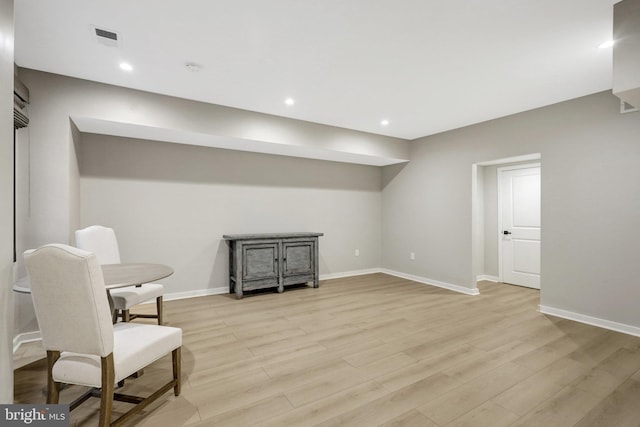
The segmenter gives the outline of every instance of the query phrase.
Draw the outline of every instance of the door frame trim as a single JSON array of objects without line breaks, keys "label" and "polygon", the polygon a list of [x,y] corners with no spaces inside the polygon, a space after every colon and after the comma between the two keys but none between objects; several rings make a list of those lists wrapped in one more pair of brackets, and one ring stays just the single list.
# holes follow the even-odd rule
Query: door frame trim
[{"label": "door frame trim", "polygon": [[482,175],[486,166],[513,164],[519,162],[540,162],[542,165],[542,156],[540,152],[527,154],[511,156],[511,157],[494,158],[490,160],[482,160],[471,163],[471,189],[470,212],[471,220],[469,225],[471,234],[471,248],[468,260],[471,266],[471,274],[469,278],[469,287],[477,289],[478,276],[482,275],[486,273],[484,266],[485,259],[484,248],[485,243],[484,228],[484,223],[479,220],[483,219],[484,201],[479,198],[483,193],[478,186],[484,185]]},{"label": "door frame trim", "polygon": [[502,193],[502,186],[501,173],[506,171],[532,168],[536,167],[539,168],[541,174],[541,165],[540,161],[535,163],[522,164],[498,167],[496,171],[497,175],[496,177],[497,181],[497,200],[498,204],[497,208],[498,220],[498,277],[500,282],[504,282],[503,271],[503,247],[501,240],[503,225],[502,210],[503,206]]}]

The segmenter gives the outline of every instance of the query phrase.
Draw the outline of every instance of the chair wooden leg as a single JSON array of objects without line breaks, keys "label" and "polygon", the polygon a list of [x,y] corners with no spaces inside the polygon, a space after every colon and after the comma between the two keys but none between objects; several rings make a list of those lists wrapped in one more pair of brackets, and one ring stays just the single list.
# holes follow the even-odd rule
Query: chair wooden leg
[{"label": "chair wooden leg", "polygon": [[52,373],[53,366],[60,356],[60,351],[47,351],[47,404],[58,404],[59,398],[60,383],[54,381]]},{"label": "chair wooden leg", "polygon": [[163,297],[161,296],[157,297],[156,301],[157,309],[157,321],[158,325],[163,325]]},{"label": "chair wooden leg", "polygon": [[176,382],[174,389],[174,395],[179,396],[181,392],[181,347],[179,347],[172,351],[173,371],[173,378]]},{"label": "chair wooden leg", "polygon": [[101,397],[100,412],[99,427],[106,427],[110,425],[111,421],[111,415],[113,403],[115,374],[114,369],[114,364],[113,353],[111,353],[107,356],[101,358]]},{"label": "chair wooden leg", "polygon": [[129,309],[124,309],[126,310],[122,310],[123,316],[123,321],[129,323],[131,319],[130,317],[130,313]]}]

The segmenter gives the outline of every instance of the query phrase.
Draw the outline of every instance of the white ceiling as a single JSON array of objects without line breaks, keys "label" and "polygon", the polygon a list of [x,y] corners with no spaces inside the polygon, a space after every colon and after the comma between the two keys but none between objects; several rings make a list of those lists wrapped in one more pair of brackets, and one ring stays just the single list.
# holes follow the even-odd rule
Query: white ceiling
[{"label": "white ceiling", "polygon": [[[88,1],[84,0],[19,0],[15,2],[15,59],[19,66],[116,85],[396,137],[412,139],[602,91],[611,88],[611,49],[598,49],[598,45],[611,37],[613,0],[471,0],[463,1],[391,0],[135,0]],[[117,32],[121,39],[120,47],[108,47],[97,43],[92,25]],[[133,72],[123,72],[117,65],[125,60],[134,66]],[[191,62],[202,66],[199,72],[189,72],[184,65]],[[283,104],[287,96],[296,99],[294,107]],[[387,118],[391,123],[384,128],[379,121]]]}]

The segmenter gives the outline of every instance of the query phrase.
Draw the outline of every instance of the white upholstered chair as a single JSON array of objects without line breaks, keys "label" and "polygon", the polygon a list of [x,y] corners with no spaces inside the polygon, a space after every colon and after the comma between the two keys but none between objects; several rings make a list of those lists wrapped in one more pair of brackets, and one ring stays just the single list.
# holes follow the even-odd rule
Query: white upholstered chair
[{"label": "white upholstered chair", "polygon": [[[155,325],[128,323],[113,324],[101,268],[94,254],[65,245],[48,245],[24,253],[35,310],[47,356],[48,373],[47,404],[58,404],[60,384],[65,383],[100,388],[101,392],[92,394],[101,396],[100,417],[100,426],[109,426],[113,399],[138,404],[118,419],[114,424],[120,424],[125,421],[172,388],[176,397],[180,392],[180,383],[182,331],[178,328]],[[173,355],[173,378],[148,398],[114,394],[115,384],[169,353]],[[72,410],[91,396],[87,395],[71,404]]]},{"label": "white upholstered chair", "polygon": [[[150,283],[139,286],[132,286],[114,289],[110,291],[114,306],[114,323],[120,315],[126,323],[137,317],[156,318],[159,325],[163,325],[163,285]],[[100,264],[117,264],[121,263],[118,245],[114,229],[95,225],[75,232],[76,246],[80,249],[95,253]],[[133,306],[152,299],[156,300],[157,315],[141,314],[131,314],[129,309]]]}]

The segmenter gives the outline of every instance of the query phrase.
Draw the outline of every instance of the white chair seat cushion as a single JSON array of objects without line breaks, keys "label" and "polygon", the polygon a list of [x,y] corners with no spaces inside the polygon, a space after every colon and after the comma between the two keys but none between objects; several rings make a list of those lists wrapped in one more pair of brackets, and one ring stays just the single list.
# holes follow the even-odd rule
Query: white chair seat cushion
[{"label": "white chair seat cushion", "polygon": [[[114,359],[115,383],[124,379],[182,345],[182,330],[174,327],[128,323],[118,323],[113,326],[114,332]],[[69,383],[93,387],[101,387],[101,362],[99,356],[66,352],[62,352],[52,371],[54,380],[58,382]]]},{"label": "white chair seat cushion", "polygon": [[114,304],[114,308],[120,310],[125,310],[129,309],[133,306],[144,302],[153,299],[163,296],[163,285],[149,283],[138,287],[136,286],[130,286],[109,290]]}]

